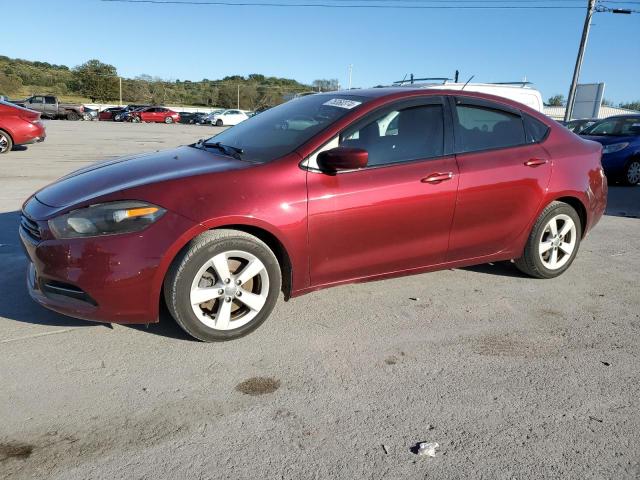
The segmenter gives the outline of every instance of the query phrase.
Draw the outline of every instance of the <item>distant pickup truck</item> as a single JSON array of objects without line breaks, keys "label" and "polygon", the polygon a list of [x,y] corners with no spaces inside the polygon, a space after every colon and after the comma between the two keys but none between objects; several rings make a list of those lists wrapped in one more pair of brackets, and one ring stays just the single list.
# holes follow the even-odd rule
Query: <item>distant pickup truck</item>
[{"label": "distant pickup truck", "polygon": [[41,113],[42,118],[56,119],[79,120],[84,117],[84,106],[77,104],[62,103],[58,101],[57,97],[49,95],[35,95],[21,101],[13,101],[12,103]]}]

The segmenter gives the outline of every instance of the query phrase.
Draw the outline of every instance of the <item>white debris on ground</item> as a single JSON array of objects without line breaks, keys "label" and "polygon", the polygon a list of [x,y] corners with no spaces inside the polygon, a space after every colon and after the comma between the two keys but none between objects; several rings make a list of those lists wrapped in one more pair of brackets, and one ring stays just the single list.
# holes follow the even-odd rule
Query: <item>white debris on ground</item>
[{"label": "white debris on ground", "polygon": [[439,444],[435,442],[428,443],[424,442],[418,444],[418,449],[417,454],[422,456],[426,456],[435,457],[436,455],[436,449],[439,448]]}]

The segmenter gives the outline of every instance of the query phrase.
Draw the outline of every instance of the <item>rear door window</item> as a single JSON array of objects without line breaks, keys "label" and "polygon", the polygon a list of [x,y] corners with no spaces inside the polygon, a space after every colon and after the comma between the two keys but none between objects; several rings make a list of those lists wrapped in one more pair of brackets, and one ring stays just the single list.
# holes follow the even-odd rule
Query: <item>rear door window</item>
[{"label": "rear door window", "polygon": [[523,121],[520,115],[500,109],[482,105],[462,104],[456,104],[456,124],[455,135],[456,151],[459,153],[488,150],[522,145],[526,143],[526,136]]}]

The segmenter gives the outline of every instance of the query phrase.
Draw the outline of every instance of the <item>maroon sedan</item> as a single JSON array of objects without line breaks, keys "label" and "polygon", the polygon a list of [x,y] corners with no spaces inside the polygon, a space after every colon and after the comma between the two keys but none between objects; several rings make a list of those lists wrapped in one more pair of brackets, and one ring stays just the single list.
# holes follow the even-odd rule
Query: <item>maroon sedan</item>
[{"label": "maroon sedan", "polygon": [[22,145],[44,141],[46,135],[44,126],[40,120],[40,113],[0,100],[0,154],[8,153],[15,145]]},{"label": "maroon sedan", "polygon": [[508,100],[478,93],[396,88],[315,94],[294,100],[256,116],[209,139],[172,150],[108,161],[79,170],[40,190],[24,203],[20,231],[29,259],[28,284],[32,297],[43,306],[75,317],[106,322],[157,323],[162,299],[177,322],[190,335],[205,341],[234,339],[251,332],[269,317],[281,289],[287,298],[331,286],[511,259],[520,270],[536,278],[554,278],[570,267],[586,234],[600,220],[606,205],[606,180],[600,163],[601,145],[580,138],[538,112]]},{"label": "maroon sedan", "polygon": [[165,107],[146,107],[131,113],[131,122],[168,123],[166,124],[177,123],[180,121],[180,114]]}]

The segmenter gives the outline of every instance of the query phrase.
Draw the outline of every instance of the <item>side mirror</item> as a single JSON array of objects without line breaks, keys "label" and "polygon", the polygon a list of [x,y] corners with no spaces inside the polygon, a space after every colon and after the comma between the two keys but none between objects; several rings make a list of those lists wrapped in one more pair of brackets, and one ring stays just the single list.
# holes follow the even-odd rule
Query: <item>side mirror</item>
[{"label": "side mirror", "polygon": [[338,147],[333,149],[321,152],[317,158],[318,165],[322,171],[333,173],[343,170],[351,170],[360,169],[366,167],[368,162],[368,153],[365,149],[345,147]]}]

